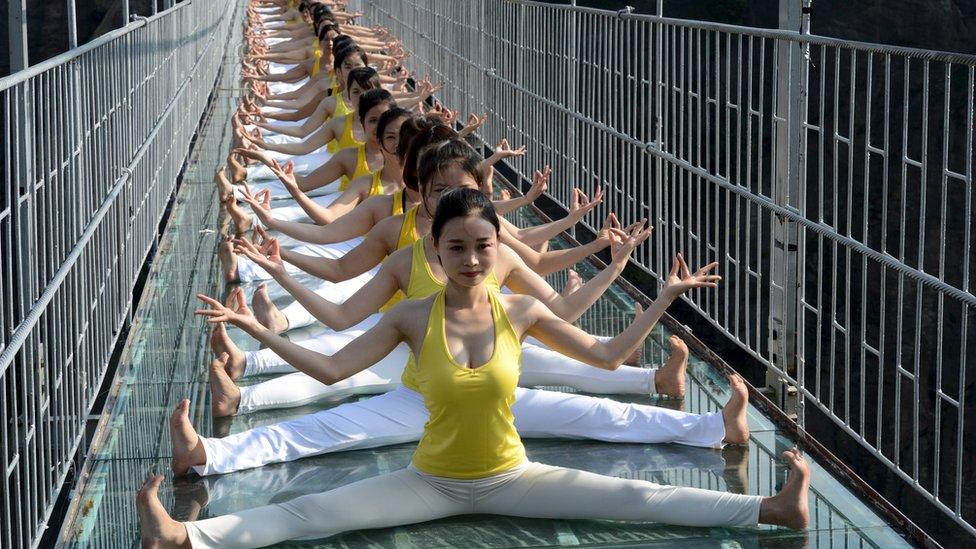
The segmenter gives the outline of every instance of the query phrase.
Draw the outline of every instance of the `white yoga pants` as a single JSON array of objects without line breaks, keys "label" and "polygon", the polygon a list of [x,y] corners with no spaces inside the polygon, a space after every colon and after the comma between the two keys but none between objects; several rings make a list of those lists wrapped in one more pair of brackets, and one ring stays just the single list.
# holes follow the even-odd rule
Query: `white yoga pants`
[{"label": "white yoga pants", "polygon": [[[240,387],[241,396],[237,414],[245,414],[261,410],[302,406],[321,400],[347,398],[354,395],[377,394],[389,391],[400,385],[401,375],[410,353],[407,344],[401,344],[370,368],[332,385],[326,385],[303,373],[297,372],[270,350],[265,350],[246,353],[245,375],[255,373],[292,372],[264,382]],[[655,369],[622,366],[613,371],[596,368],[546,348],[523,342],[521,372],[518,385],[525,387],[546,386],[567,386],[583,392],[602,394],[655,394]],[[331,356],[374,324],[380,315],[374,315],[353,329],[341,332],[332,332],[322,337],[295,343],[312,350]]]},{"label": "white yoga pants", "polygon": [[584,471],[527,462],[520,466],[495,476],[472,480],[451,479],[426,474],[411,467],[349,484],[323,493],[303,496],[284,503],[260,507],[200,521],[185,523],[192,547],[260,547],[291,539],[323,538],[344,532],[412,524],[463,514],[489,514],[550,519],[581,519],[663,523],[686,526],[715,527],[757,526],[763,497],[655,484],[647,481],[615,478]]},{"label": "white yoga pants", "polygon": [[[418,441],[429,416],[421,394],[401,386],[387,393],[271,425],[259,427],[222,438],[200,438],[207,456],[207,464],[192,467],[200,475],[220,474],[327,453],[371,448]],[[720,448],[725,435],[722,413],[692,414],[659,407],[618,402],[612,399],[542,390],[518,388],[513,409],[516,427],[523,438],[557,438],[588,439],[621,443],[677,443],[690,446]]]}]

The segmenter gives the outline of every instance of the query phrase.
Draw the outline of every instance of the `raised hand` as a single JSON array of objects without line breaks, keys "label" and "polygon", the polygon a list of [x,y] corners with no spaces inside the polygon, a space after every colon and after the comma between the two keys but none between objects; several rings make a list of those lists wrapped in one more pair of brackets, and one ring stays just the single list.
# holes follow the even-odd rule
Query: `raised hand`
[{"label": "raised hand", "polygon": [[531,187],[526,193],[526,197],[530,202],[534,201],[548,190],[548,183],[552,172],[551,167],[547,165],[541,170],[536,170],[533,175],[533,182]]},{"label": "raised hand", "polygon": [[611,253],[612,263],[622,266],[628,261],[633,250],[649,238],[653,231],[653,226],[649,226],[645,227],[646,222],[642,221],[629,226],[626,232],[627,236],[616,240],[611,246]]},{"label": "raised hand", "polygon": [[292,191],[299,190],[297,179],[294,172],[294,163],[290,160],[282,166],[276,159],[271,159],[269,166],[271,170],[282,182],[285,187]]},{"label": "raised hand", "polygon": [[273,223],[274,219],[271,208],[270,199],[270,189],[265,189],[255,194],[251,192],[250,187],[244,184],[241,190],[241,195],[244,201],[248,203],[255,214],[262,222],[267,225]]},{"label": "raised hand", "polygon": [[194,314],[207,317],[207,322],[213,324],[224,322],[228,322],[244,329],[250,328],[259,330],[264,328],[256,319],[251,311],[247,306],[243,290],[239,287],[232,291],[226,304],[203,294],[197,294],[195,297],[211,308],[207,309],[197,309]]},{"label": "raised hand", "polygon": [[[604,195],[602,185],[598,185],[597,189],[592,198],[588,197],[585,192],[578,188],[574,188],[573,196],[571,201],[570,210],[570,215],[576,215],[578,219],[582,219],[584,215],[593,209],[602,202]],[[613,220],[616,221],[615,214]],[[619,222],[617,226],[619,229]]]},{"label": "raised hand", "polygon": [[459,137],[466,137],[472,134],[479,129],[484,126],[487,120],[487,113],[483,113],[480,117],[474,113],[470,113],[465,125],[459,133]]},{"label": "raised hand", "polygon": [[273,275],[282,274],[286,273],[284,263],[280,255],[280,246],[277,238],[266,238],[260,247],[250,240],[244,237],[235,238],[235,253],[244,255]]},{"label": "raised hand", "polygon": [[665,281],[665,286],[662,291],[667,292],[675,298],[692,289],[699,288],[716,288],[722,277],[708,273],[718,267],[718,262],[713,262],[692,273],[685,262],[682,255],[678,253],[674,260],[672,268]]},{"label": "raised hand", "polygon": [[621,240],[629,237],[629,231],[622,230],[616,214],[611,212],[607,215],[601,228],[597,233],[596,239],[604,241],[605,243],[612,244],[618,240]]},{"label": "raised hand", "polygon": [[506,138],[502,138],[494,151],[494,156],[500,159],[525,155],[526,151],[526,147],[524,145],[517,148],[513,149]]}]

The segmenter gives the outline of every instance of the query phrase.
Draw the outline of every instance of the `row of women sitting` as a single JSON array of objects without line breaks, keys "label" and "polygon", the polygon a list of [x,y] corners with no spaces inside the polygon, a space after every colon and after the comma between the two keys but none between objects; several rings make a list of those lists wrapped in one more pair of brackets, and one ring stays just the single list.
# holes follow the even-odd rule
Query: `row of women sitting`
[{"label": "row of women sitting", "polygon": [[[780,494],[762,497],[626,480],[527,461],[521,437],[554,437],[637,443],[673,443],[709,448],[748,442],[747,387],[738,375],[729,378],[733,396],[720,412],[699,414],[531,387],[568,386],[585,393],[684,395],[688,350],[679,338],[671,338],[672,356],[658,368],[638,367],[642,345],[671,302],[690,289],[718,287],[714,263],[693,271],[679,254],[656,300],[615,337],[593,337],[572,324],[604,293],[653,229],[642,219],[624,227],[611,213],[592,243],[550,251],[546,244],[603,202],[599,189],[591,196],[577,189],[568,216],[544,225],[519,228],[502,217],[546,192],[551,174],[547,167],[536,173],[529,193],[492,200],[493,163],[525,152],[503,143],[486,159],[465,141],[486,119],[473,114],[458,132],[458,114],[443,106],[425,107],[439,87],[423,79],[410,88],[401,64],[406,54],[386,29],[361,26],[337,4],[319,1],[249,0],[244,32],[248,43],[242,71],[249,90],[233,120],[237,148],[215,177],[231,234],[220,246],[221,272],[230,289],[224,302],[201,294],[216,359],[210,365],[211,405],[215,416],[241,415],[263,409],[291,407],[358,395],[378,395],[220,438],[200,437],[189,420],[189,400],[180,401],[171,417],[173,474],[217,475],[321,454],[418,441],[410,467],[287,502],[192,522],[173,521],[157,498],[161,475],[149,478],[137,497],[144,545],[256,547],[288,539],[324,537],[352,530],[387,527],[468,513],[659,522],[698,526],[807,525],[808,466],[795,448],[784,454],[792,472]],[[544,279],[608,247],[610,264],[587,282],[574,275],[560,293]],[[262,344],[260,350],[242,352],[225,327],[228,322]],[[242,387],[236,380],[256,374],[272,378]],[[286,291],[292,302],[279,309],[272,298]],[[256,287],[249,306],[245,289]]]}]

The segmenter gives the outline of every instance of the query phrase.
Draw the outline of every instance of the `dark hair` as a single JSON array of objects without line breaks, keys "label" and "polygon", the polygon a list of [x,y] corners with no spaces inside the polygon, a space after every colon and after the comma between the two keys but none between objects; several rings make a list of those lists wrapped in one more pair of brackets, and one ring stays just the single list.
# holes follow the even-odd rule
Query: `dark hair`
[{"label": "dark hair", "polygon": [[483,181],[483,175],[479,165],[483,158],[464,140],[455,136],[451,138],[430,144],[423,148],[419,156],[416,174],[421,194],[426,195],[431,181],[436,174],[450,166],[455,165],[472,176],[472,177],[480,186]]},{"label": "dark hair", "polygon": [[349,72],[345,85],[347,91],[353,83],[357,84],[363,92],[364,91],[380,88],[380,82],[378,74],[376,70],[370,67],[358,67]]},{"label": "dark hair", "polygon": [[359,46],[352,44],[333,50],[334,59],[333,68],[338,75],[339,69],[347,57],[352,56],[358,56],[363,62],[364,66],[368,65],[368,60],[366,54]]},{"label": "dark hair", "polygon": [[[378,121],[376,131],[377,139],[381,141],[388,125],[397,119],[403,117],[410,117],[412,112],[407,109],[397,106],[393,106],[381,115]],[[363,97],[361,96],[360,101],[360,105],[362,105]]]},{"label": "dark hair", "polygon": [[338,26],[333,22],[326,22],[319,27],[317,34],[317,38],[320,42],[326,40],[329,31],[333,31],[338,32]]},{"label": "dark hair", "polygon": [[440,196],[432,222],[431,233],[436,244],[439,240],[445,225],[455,218],[471,216],[478,216],[492,224],[497,234],[500,230],[500,223],[495,209],[492,203],[484,193],[478,190],[464,187],[452,189]]},{"label": "dark hair", "polygon": [[365,124],[365,117],[370,110],[378,105],[385,104],[392,108],[396,106],[396,102],[389,91],[378,87],[369,90],[360,95],[357,112],[361,124]]},{"label": "dark hair", "polygon": [[358,45],[351,36],[339,32],[332,40],[332,48],[337,49],[341,48],[349,44]]},{"label": "dark hair", "polygon": [[458,136],[455,131],[441,122],[425,117],[413,117],[401,126],[400,139],[398,145],[397,154],[403,168],[403,180],[406,187],[415,190],[420,190],[419,170],[418,170],[421,152],[429,145],[447,140]]}]

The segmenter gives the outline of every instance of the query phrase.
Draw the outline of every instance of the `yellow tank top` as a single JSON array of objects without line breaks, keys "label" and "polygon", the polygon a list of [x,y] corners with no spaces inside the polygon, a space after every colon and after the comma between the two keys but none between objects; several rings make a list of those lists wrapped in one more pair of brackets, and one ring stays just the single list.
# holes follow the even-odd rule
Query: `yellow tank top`
[{"label": "yellow tank top", "polygon": [[[421,238],[417,231],[416,223],[417,207],[415,206],[403,214],[403,219],[397,244],[396,250],[404,248],[412,244]],[[386,312],[400,301],[405,298],[405,294],[398,289],[395,294],[380,308],[380,312]],[[394,200],[395,205],[397,201],[395,195]]]},{"label": "yellow tank top", "polygon": [[[356,146],[364,146],[363,142],[356,140],[353,133],[354,114],[349,114],[344,117],[344,124],[343,131],[339,138],[330,142],[327,146],[327,150],[333,154],[344,149]],[[365,157],[363,154],[363,159],[359,161],[365,164]],[[357,163],[357,170],[361,167]]]},{"label": "yellow tank top", "polygon": [[372,172],[369,167],[366,158],[365,145],[361,145],[357,147],[357,159],[356,168],[352,178],[343,175],[340,181],[340,192],[345,190],[349,185],[352,179],[371,174]]},{"label": "yellow tank top", "polygon": [[378,170],[372,174],[372,180],[368,196],[379,196],[384,194],[384,188],[383,183],[381,179],[382,170]]},{"label": "yellow tank top", "polygon": [[313,56],[314,60],[311,73],[311,77],[314,78],[319,74],[321,66],[321,60],[323,53],[318,44],[316,43]]},{"label": "yellow tank top", "polygon": [[524,447],[514,425],[514,418],[511,410],[519,377],[521,349],[520,343],[496,292],[488,290],[494,329],[494,345],[491,357],[486,363],[476,368],[469,368],[456,362],[447,345],[444,311],[444,291],[436,294],[419,354],[417,383],[430,415],[412,459],[414,467],[431,475],[460,479],[482,478],[501,473],[521,465],[526,459]]},{"label": "yellow tank top", "polygon": [[[431,269],[425,253],[425,238],[419,238],[412,246],[412,259],[406,295],[405,299],[422,299],[441,291],[445,288],[445,283],[441,282],[434,274]],[[418,374],[415,360],[411,352],[401,377],[401,385],[413,390],[419,391],[417,379]],[[500,284],[493,270],[485,281],[486,286],[493,291],[500,291]]]},{"label": "yellow tank top", "polygon": [[391,216],[403,215],[404,199],[404,190],[396,190],[393,195],[393,202],[391,212]]},{"label": "yellow tank top", "polygon": [[333,113],[333,117],[340,117],[345,116],[354,112],[351,106],[345,102],[344,98],[343,93],[335,93],[334,96],[336,99],[336,103],[335,108]]}]

